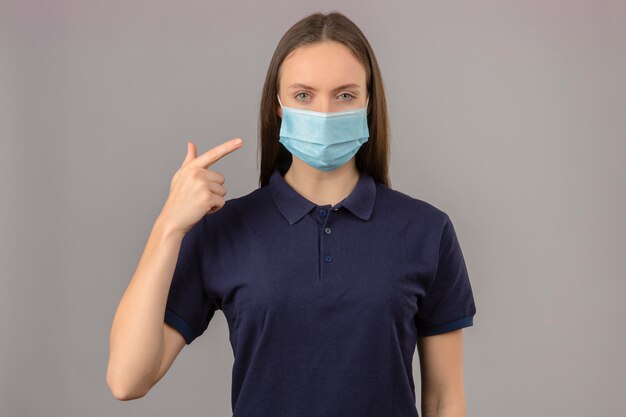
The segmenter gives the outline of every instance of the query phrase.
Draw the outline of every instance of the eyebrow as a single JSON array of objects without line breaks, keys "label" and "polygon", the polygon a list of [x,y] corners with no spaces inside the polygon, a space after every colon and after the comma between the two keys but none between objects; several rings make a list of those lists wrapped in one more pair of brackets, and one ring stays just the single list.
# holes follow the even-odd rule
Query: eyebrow
[{"label": "eyebrow", "polygon": [[[313,91],[317,91],[316,89],[310,86],[308,86],[304,84],[298,83],[297,83],[290,85],[288,88],[292,89],[297,88],[302,88],[307,89]],[[355,88],[357,89],[361,87],[358,84],[354,83],[350,83],[337,87],[332,91],[336,91],[348,88]]]}]

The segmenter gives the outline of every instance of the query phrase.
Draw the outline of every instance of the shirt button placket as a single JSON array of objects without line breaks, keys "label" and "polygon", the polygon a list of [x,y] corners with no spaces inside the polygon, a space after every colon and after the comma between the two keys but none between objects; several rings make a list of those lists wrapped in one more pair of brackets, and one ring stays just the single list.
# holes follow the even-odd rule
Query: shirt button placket
[{"label": "shirt button placket", "polygon": [[325,249],[327,245],[325,244],[324,237],[326,235],[330,235],[332,231],[331,227],[327,225],[329,218],[330,211],[325,209],[320,209],[318,213],[324,220],[322,223],[322,227],[325,235],[320,236],[320,246],[322,255],[322,259],[320,259],[319,273],[319,277],[320,281],[325,269],[323,263],[330,263],[333,259],[332,255],[325,253]]}]

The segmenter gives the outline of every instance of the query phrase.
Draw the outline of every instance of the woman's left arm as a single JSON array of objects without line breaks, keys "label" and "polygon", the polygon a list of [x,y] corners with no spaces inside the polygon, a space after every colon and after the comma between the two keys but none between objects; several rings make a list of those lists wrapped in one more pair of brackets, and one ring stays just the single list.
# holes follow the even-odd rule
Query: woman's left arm
[{"label": "woman's left arm", "polygon": [[466,408],[464,392],[463,363],[463,329],[456,330],[434,335],[418,337],[417,346],[419,356],[421,379],[421,417],[466,417]]}]

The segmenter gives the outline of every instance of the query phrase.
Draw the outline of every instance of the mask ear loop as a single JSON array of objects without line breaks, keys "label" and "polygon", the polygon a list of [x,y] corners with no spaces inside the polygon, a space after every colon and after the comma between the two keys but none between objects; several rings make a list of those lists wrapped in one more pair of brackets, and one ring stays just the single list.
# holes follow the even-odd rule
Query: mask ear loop
[{"label": "mask ear loop", "polygon": [[277,94],[277,96],[279,103],[281,107],[282,109],[283,107],[283,106],[280,99],[279,94]]}]

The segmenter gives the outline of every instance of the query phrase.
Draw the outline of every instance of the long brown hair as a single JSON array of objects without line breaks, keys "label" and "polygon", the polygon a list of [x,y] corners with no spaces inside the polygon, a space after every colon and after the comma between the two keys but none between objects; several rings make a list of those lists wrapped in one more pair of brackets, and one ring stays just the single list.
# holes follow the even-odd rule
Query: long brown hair
[{"label": "long brown hair", "polygon": [[270,62],[262,92],[258,124],[261,154],[259,186],[267,185],[271,174],[276,167],[284,175],[292,161],[291,153],[278,141],[281,120],[276,112],[279,105],[277,98],[279,83],[279,70],[282,63],[291,51],[301,46],[324,41],[337,41],[348,47],[365,68],[367,88],[369,95],[368,114],[369,140],[363,144],[355,155],[355,164],[358,172],[366,172],[379,182],[390,187],[388,170],[389,160],[389,138],[387,108],[381,73],[372,48],[364,35],[355,23],[339,12],[322,13],[318,12],[307,16],[293,25],[280,40]]}]

